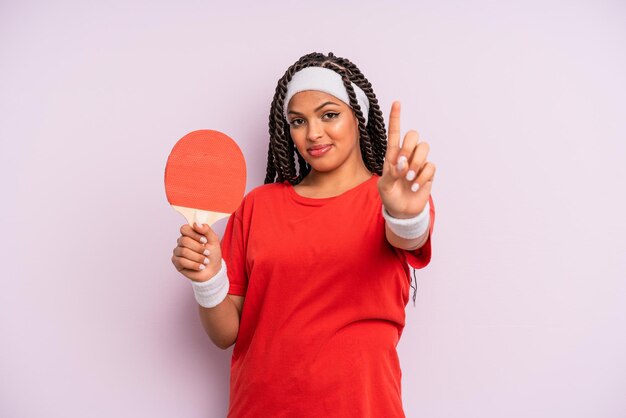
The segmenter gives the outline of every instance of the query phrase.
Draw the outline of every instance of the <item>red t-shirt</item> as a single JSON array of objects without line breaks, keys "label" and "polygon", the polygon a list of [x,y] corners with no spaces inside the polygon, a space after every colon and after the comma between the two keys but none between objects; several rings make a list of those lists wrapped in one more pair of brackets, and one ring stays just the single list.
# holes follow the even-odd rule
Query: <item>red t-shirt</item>
[{"label": "red t-shirt", "polygon": [[[245,296],[238,336],[232,353],[228,418],[286,417],[404,417],[401,394],[401,372],[396,347],[403,330],[411,280],[407,263],[420,269],[429,263],[431,255],[430,236],[423,248],[410,252],[395,248],[387,242],[381,209],[382,204],[377,188],[378,174],[338,196],[326,198],[311,198],[300,196],[288,182],[262,185],[249,192],[236,212],[229,218],[222,241],[222,254],[227,266],[231,294]],[[431,235],[434,221],[434,203],[430,199]]]}]

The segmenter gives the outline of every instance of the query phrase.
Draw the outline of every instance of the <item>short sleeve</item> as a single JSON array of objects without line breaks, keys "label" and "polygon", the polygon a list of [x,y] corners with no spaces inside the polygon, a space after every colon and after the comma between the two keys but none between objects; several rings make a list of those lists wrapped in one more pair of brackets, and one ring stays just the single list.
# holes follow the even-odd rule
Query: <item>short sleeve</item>
[{"label": "short sleeve", "polygon": [[245,244],[243,227],[243,223],[240,212],[236,210],[230,217],[227,223],[221,242],[222,257],[226,264],[229,283],[229,289],[228,294],[245,296],[247,289],[248,280],[246,271]]},{"label": "short sleeve", "polygon": [[421,248],[411,251],[401,250],[405,255],[407,263],[412,267],[416,269],[420,269],[426,267],[430,263],[432,252],[432,247],[431,240],[435,218],[435,206],[431,195],[429,199],[430,209],[430,213],[429,234],[427,240]]}]

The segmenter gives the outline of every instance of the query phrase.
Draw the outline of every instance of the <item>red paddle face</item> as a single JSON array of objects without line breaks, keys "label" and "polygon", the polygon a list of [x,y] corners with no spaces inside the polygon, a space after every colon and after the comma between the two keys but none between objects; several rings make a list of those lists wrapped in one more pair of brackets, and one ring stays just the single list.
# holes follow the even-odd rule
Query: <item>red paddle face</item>
[{"label": "red paddle face", "polygon": [[175,144],[168,158],[165,170],[165,187],[167,199],[172,206],[231,215],[239,205],[245,193],[246,169],[244,157],[238,145],[228,136],[218,131],[212,130],[197,130],[187,134]]}]

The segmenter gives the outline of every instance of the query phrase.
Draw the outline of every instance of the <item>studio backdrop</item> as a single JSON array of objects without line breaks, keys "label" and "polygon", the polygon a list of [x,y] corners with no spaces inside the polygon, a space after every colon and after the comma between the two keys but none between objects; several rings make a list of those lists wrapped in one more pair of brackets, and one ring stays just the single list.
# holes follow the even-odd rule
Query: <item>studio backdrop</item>
[{"label": "studio backdrop", "polygon": [[[202,329],[190,282],[175,270],[170,259],[184,219],[168,205],[163,186],[165,161],[176,140],[196,129],[217,129],[237,140],[248,166],[247,191],[263,183],[268,145],[268,114],[276,83],[290,64],[309,52],[330,52],[353,61],[371,82],[387,123],[392,101],[402,101],[402,134],[414,128],[430,145],[429,159],[438,166],[432,193],[437,209],[431,265],[416,271],[417,297],[406,306],[406,326],[398,347],[402,370],[402,400],[408,417],[617,418],[626,416],[626,261],[625,183],[626,7],[621,1],[345,1],[315,2],[131,1],[104,2],[4,0],[0,6],[0,181],[1,185],[0,416],[9,418],[66,417],[225,417],[232,347],[224,351],[212,344]],[[215,229],[222,234],[226,221],[219,221]]]}]

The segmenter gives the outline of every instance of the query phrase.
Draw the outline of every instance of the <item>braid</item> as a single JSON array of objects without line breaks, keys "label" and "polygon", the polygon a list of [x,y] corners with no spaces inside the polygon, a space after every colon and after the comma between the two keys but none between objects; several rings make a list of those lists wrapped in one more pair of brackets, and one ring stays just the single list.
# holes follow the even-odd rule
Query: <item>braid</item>
[{"label": "braid", "polygon": [[372,145],[369,136],[369,134],[365,128],[365,119],[356,98],[356,93],[355,93],[350,80],[343,69],[338,68],[336,72],[340,74],[349,97],[350,105],[353,109],[358,121],[360,136],[360,141],[359,141],[362,154],[365,164],[370,171],[374,172],[382,173],[382,165],[380,168],[380,172],[377,169],[375,159],[373,155]]},{"label": "braid", "polygon": [[268,149],[267,166],[267,167],[265,183],[272,182],[271,180],[275,178],[276,174],[276,171],[274,159],[274,156],[273,147],[271,143]]},{"label": "braid", "polygon": [[[284,75],[279,79],[271,105],[268,125],[270,138],[265,183],[288,181],[292,184],[298,184],[309,173],[311,168],[294,146],[287,121],[283,114],[283,107],[288,85],[295,73],[303,68],[314,66],[330,68],[341,76],[350,100],[350,105],[354,112],[358,122],[360,138],[360,147],[365,165],[369,171],[381,175],[387,146],[387,136],[383,116],[371,85],[358,68],[346,58],[337,57],[330,51],[327,56],[320,53],[311,53],[303,56],[287,69]],[[355,84],[365,92],[370,104],[367,127],[365,125],[365,118],[359,105],[351,82]]]},{"label": "braid", "polygon": [[[363,75],[356,65],[344,58],[337,58],[338,63],[350,71],[352,81],[364,91],[370,103],[369,120],[367,127],[368,137],[366,141],[368,142],[367,146],[373,148],[373,159],[370,163],[372,167],[377,167],[373,170],[368,166],[372,172],[377,172],[378,175],[382,174],[382,168],[386,151],[387,137],[383,116],[379,105],[371,84]],[[350,97],[350,93],[353,89],[346,86]],[[376,139],[370,144],[370,137]],[[351,98],[351,106],[355,105]]]}]

